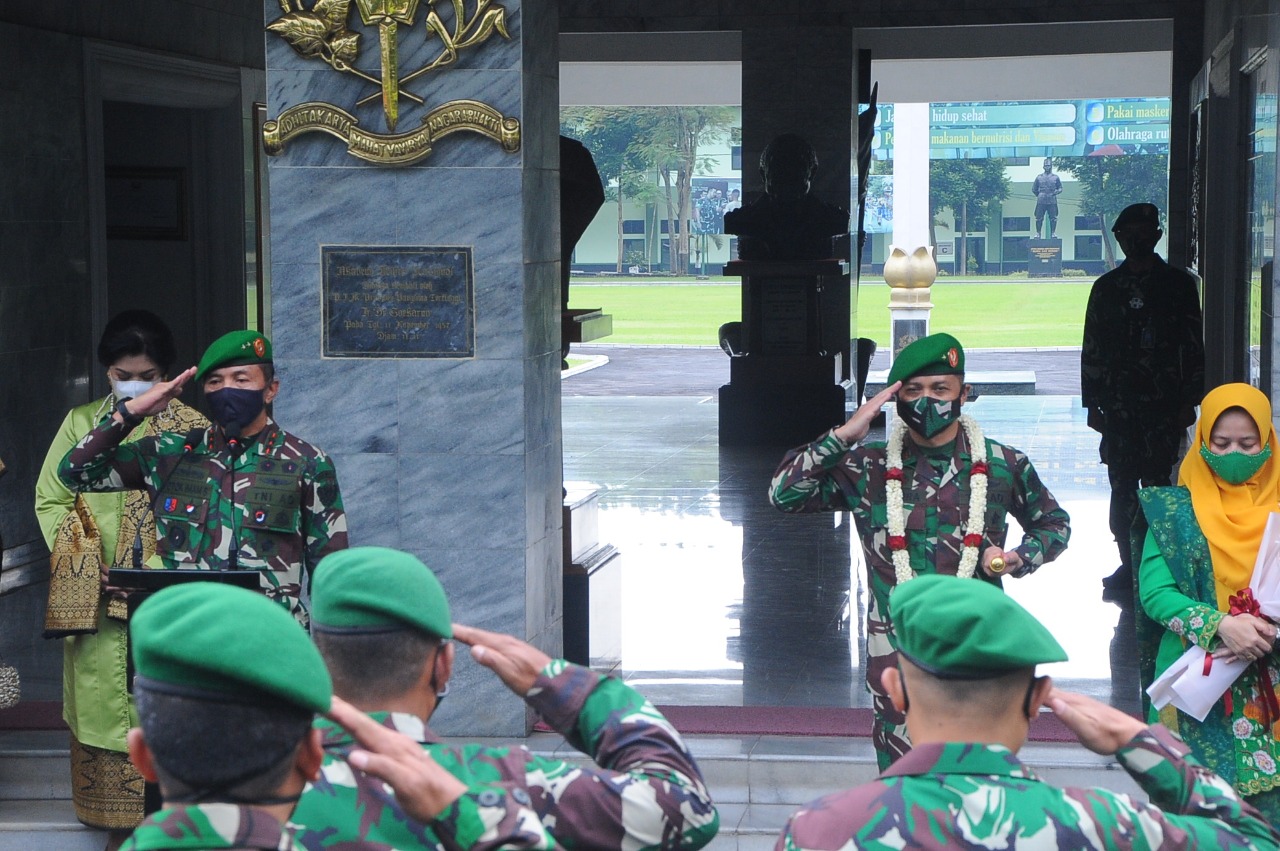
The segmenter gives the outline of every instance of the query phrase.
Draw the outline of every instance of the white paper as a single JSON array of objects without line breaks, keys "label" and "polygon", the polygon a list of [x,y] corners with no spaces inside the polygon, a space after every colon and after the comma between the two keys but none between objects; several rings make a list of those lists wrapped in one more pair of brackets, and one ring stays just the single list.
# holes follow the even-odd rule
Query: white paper
[{"label": "white paper", "polygon": [[[1201,721],[1250,663],[1241,660],[1228,663],[1220,659],[1214,659],[1207,677],[1203,671],[1206,652],[1198,646],[1192,646],[1146,690],[1157,710],[1171,703],[1185,713]],[[1272,513],[1269,518],[1255,564],[1250,586],[1263,614],[1280,621],[1280,514]]]}]

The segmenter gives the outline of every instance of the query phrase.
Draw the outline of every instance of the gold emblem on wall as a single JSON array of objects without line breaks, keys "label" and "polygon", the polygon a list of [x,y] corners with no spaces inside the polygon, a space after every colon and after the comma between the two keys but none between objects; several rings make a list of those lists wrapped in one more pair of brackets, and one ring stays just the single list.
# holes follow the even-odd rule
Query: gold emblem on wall
[{"label": "gold emblem on wall", "polygon": [[[268,25],[266,29],[282,38],[301,56],[323,62],[338,72],[359,78],[370,91],[355,101],[356,108],[380,100],[387,134],[360,127],[358,118],[346,110],[326,102],[309,102],[290,107],[263,125],[263,147],[269,155],[280,154],[290,139],[308,132],[325,132],[346,142],[350,155],[380,165],[408,165],[429,155],[436,140],[456,132],[472,132],[491,138],[512,154],[520,149],[520,122],[477,100],[452,100],[428,110],[415,129],[397,134],[402,100],[426,107],[426,97],[413,89],[432,72],[456,62],[462,53],[483,44],[496,34],[508,39],[505,9],[489,0],[477,0],[469,15],[466,0],[316,0],[308,10],[302,0],[279,0],[284,15]],[[375,74],[356,67],[362,33],[348,28],[352,4],[356,5],[362,26],[377,28],[379,67]],[[429,61],[403,74],[398,64],[400,37],[425,39]],[[426,7],[422,34],[413,29],[420,5]],[[451,11],[452,26],[447,25],[437,7]]]}]

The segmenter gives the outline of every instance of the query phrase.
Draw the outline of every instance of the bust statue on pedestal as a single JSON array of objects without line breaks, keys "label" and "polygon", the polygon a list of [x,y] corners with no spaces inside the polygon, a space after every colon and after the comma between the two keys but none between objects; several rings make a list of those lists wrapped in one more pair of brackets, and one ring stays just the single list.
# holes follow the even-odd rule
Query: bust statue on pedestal
[{"label": "bust statue on pedestal", "polygon": [[810,185],[818,165],[816,151],[806,140],[795,134],[783,134],[772,140],[761,153],[760,168],[765,188],[765,196],[736,210],[726,211],[724,218],[725,232],[739,236],[738,253],[741,260],[793,260],[847,259],[848,250],[833,250],[832,237],[848,234],[849,212],[841,207],[829,204],[810,195]]}]

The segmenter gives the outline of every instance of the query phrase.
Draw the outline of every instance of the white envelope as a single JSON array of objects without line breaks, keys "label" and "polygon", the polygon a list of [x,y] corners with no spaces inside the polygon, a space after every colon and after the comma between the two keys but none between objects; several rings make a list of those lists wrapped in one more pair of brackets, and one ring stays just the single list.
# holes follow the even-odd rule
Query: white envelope
[{"label": "white envelope", "polygon": [[[1198,646],[1192,646],[1146,690],[1155,708],[1160,709],[1171,703],[1186,714],[1202,722],[1213,706],[1250,663],[1239,660],[1229,663],[1216,658],[1207,677],[1203,671],[1206,652]],[[1272,513],[1269,517],[1257,558],[1250,586],[1263,614],[1280,622],[1280,514]]]}]

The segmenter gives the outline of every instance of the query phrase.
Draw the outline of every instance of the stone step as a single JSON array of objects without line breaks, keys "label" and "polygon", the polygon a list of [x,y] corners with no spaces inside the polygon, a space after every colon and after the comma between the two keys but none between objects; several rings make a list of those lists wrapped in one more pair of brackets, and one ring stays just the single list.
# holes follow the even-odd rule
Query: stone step
[{"label": "stone step", "polygon": [[[714,851],[769,851],[792,811],[817,797],[873,779],[878,774],[873,747],[868,739],[784,736],[690,736],[685,737],[715,798],[721,817],[721,832],[709,847]],[[69,751],[52,746],[65,740],[65,734],[0,734],[0,849],[101,849],[106,834],[83,827],[76,821],[70,800]],[[1108,757],[1098,756],[1075,744],[1031,743],[1020,754],[1048,782],[1062,786],[1098,786],[1143,797],[1131,779]],[[525,742],[536,753],[584,764],[588,761],[554,734],[536,733]]]},{"label": "stone step", "polygon": [[6,800],[0,797],[0,848],[9,851],[102,851],[107,841],[107,833],[86,827],[77,822],[71,800]]}]

